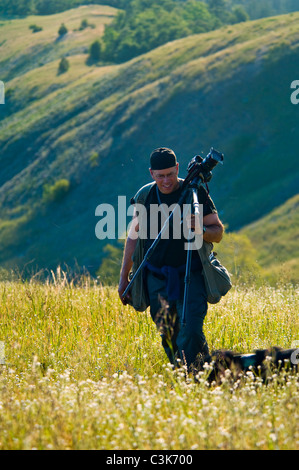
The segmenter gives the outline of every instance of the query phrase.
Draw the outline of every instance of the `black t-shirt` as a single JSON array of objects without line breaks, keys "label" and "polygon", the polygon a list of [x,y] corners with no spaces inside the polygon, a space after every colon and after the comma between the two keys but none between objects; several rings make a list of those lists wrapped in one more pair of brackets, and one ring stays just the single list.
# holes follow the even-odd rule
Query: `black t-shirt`
[{"label": "black t-shirt", "polygon": [[[178,217],[169,225],[169,231],[164,234],[166,238],[161,238],[148,261],[156,267],[160,268],[164,266],[180,267],[186,263],[187,253],[187,240],[184,236],[183,229],[183,223],[178,224]],[[149,249],[162,227],[172,208],[178,203],[182,193],[182,187],[169,194],[164,194],[159,191],[156,183],[150,191],[145,203],[145,207],[147,211],[147,235],[144,248],[144,254]],[[198,200],[200,205],[202,203],[203,217],[209,214],[218,212],[211,198],[208,194],[204,187],[200,186],[198,193]],[[192,252],[192,257],[200,258],[196,250]],[[183,213],[182,209],[177,212],[178,215]]]}]

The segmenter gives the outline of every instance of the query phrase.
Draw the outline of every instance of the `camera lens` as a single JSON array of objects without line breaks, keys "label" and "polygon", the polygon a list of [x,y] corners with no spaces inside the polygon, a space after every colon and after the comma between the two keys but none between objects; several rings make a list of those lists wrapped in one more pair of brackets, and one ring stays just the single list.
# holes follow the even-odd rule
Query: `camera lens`
[{"label": "camera lens", "polygon": [[202,165],[204,169],[204,171],[212,171],[218,163],[223,163],[223,154],[211,148],[210,152],[207,157],[203,160]]}]

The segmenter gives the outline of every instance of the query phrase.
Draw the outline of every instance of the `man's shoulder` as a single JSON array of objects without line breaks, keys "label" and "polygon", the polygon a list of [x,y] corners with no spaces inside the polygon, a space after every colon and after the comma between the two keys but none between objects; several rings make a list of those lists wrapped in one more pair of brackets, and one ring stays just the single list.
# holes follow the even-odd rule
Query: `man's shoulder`
[{"label": "man's shoulder", "polygon": [[[141,187],[137,192],[133,198],[131,198],[131,204],[137,204],[135,203],[144,204],[151,191],[154,186],[156,186],[156,183],[153,181]],[[178,178],[180,185],[181,187],[185,179],[179,178]]]},{"label": "man's shoulder", "polygon": [[131,204],[136,204],[136,203],[140,204],[144,204],[149,193],[156,183],[153,181],[141,187],[137,192],[133,198],[131,198]]}]

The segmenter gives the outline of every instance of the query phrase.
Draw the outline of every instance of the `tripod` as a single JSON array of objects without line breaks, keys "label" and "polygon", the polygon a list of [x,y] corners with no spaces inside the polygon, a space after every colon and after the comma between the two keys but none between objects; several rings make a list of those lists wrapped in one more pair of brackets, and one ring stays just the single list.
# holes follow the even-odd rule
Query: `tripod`
[{"label": "tripod", "polygon": [[[186,314],[188,302],[188,298],[190,282],[191,278],[191,271],[192,251],[191,249],[192,231],[191,227],[189,230],[187,256],[186,267],[184,283],[185,285],[184,294],[184,298],[182,316],[182,326],[186,326]],[[199,218],[200,214],[198,196],[198,190],[203,181],[199,181],[199,177],[195,177],[193,181],[190,182],[188,187],[191,192],[192,198],[192,209],[191,213],[193,212],[195,216]]]}]

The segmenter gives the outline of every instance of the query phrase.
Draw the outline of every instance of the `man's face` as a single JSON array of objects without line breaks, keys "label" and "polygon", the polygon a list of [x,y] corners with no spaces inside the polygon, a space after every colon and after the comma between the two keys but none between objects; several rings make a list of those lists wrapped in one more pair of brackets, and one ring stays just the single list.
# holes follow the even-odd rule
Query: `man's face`
[{"label": "man's face", "polygon": [[157,184],[158,188],[162,194],[169,194],[176,190],[179,186],[178,175],[179,164],[177,162],[176,166],[169,168],[161,170],[150,170],[151,175],[154,180]]}]

